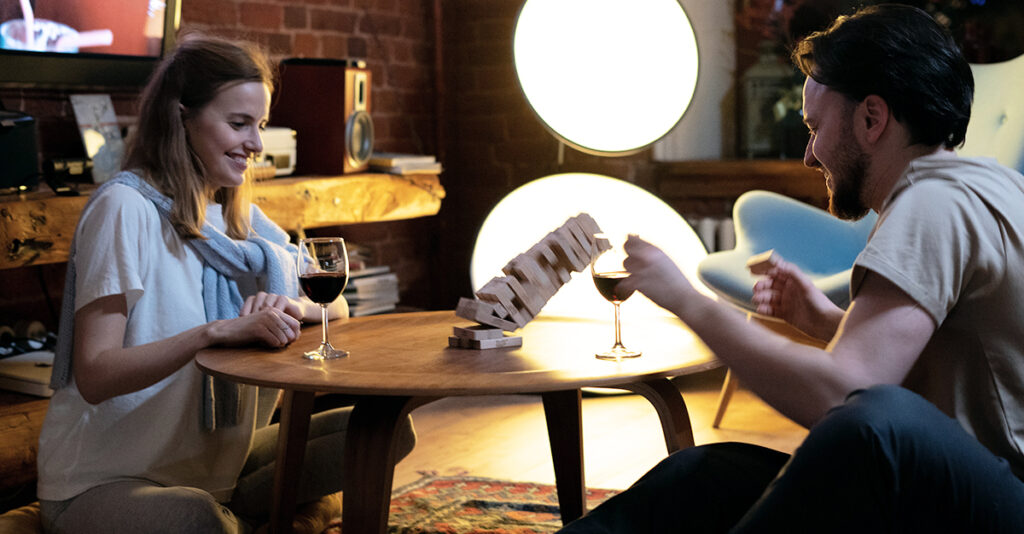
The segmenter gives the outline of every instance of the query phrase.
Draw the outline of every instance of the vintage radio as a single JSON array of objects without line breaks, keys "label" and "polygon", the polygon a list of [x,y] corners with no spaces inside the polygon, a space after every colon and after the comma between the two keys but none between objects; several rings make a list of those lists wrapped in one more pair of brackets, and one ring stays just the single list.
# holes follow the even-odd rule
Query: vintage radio
[{"label": "vintage radio", "polygon": [[296,130],[296,174],[336,175],[362,171],[366,169],[373,149],[374,131],[370,114],[371,74],[362,61],[327,59],[294,59],[281,61],[281,81],[271,108],[271,124]]}]

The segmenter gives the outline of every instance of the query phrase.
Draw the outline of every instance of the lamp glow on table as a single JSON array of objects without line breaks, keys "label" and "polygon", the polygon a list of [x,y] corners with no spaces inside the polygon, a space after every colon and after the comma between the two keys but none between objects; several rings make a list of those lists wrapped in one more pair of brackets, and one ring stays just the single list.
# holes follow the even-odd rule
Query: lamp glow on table
[{"label": "lamp glow on table", "polygon": [[583,152],[600,155],[626,155],[639,151],[667,134],[683,116],[695,91],[698,72],[698,49],[692,26],[678,0],[526,0],[518,16],[514,34],[514,60],[517,77],[528,102],[547,127],[563,142]]}]

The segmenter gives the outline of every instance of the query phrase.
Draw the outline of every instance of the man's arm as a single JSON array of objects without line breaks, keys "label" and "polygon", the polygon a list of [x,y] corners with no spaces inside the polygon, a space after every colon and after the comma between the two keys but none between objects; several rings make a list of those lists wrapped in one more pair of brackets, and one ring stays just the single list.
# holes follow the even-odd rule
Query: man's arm
[{"label": "man's arm", "polygon": [[792,341],[746,319],[743,314],[731,307],[708,298],[696,291],[663,252],[632,235],[626,247],[629,256],[626,265],[632,276],[620,282],[622,290],[636,289],[681,318],[742,381],[769,404],[798,423],[809,427],[854,390],[882,383],[897,384],[901,382],[920,354],[936,327],[931,317],[903,292],[881,276],[868,274],[828,348],[824,350]]}]

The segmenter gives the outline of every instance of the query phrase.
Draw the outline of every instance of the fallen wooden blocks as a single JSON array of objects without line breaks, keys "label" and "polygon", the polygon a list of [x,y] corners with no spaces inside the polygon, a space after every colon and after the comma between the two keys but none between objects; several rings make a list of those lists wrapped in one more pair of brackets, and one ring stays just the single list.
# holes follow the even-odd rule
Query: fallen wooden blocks
[{"label": "fallen wooden blocks", "polygon": [[[461,298],[455,312],[458,317],[474,321],[491,329],[510,332],[523,327],[536,316],[548,301],[571,277],[571,272],[583,272],[597,255],[610,248],[609,242],[601,236],[601,229],[589,214],[582,213],[570,218],[561,226],[551,232],[528,250],[512,259],[502,270],[505,276],[495,277],[477,291],[474,299]],[[457,331],[449,340],[449,346],[470,348],[492,348],[521,345],[521,337],[479,338],[470,333]],[[519,339],[519,344],[513,345],[499,343],[515,343],[508,339]],[[481,332],[488,329],[482,327],[476,330]]]},{"label": "fallen wooden blocks", "polygon": [[522,345],[522,338],[518,336],[506,336],[501,328],[479,325],[471,327],[453,327],[453,336],[449,336],[449,346],[458,348],[487,349],[511,347],[517,347]]}]

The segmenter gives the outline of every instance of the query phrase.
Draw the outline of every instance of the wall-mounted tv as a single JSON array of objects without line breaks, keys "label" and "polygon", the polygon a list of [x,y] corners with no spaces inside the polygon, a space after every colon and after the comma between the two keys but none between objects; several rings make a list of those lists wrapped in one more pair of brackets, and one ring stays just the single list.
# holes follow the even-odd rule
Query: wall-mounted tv
[{"label": "wall-mounted tv", "polygon": [[0,86],[66,87],[127,87],[143,85],[158,60],[173,46],[180,15],[180,0],[0,0]]}]

